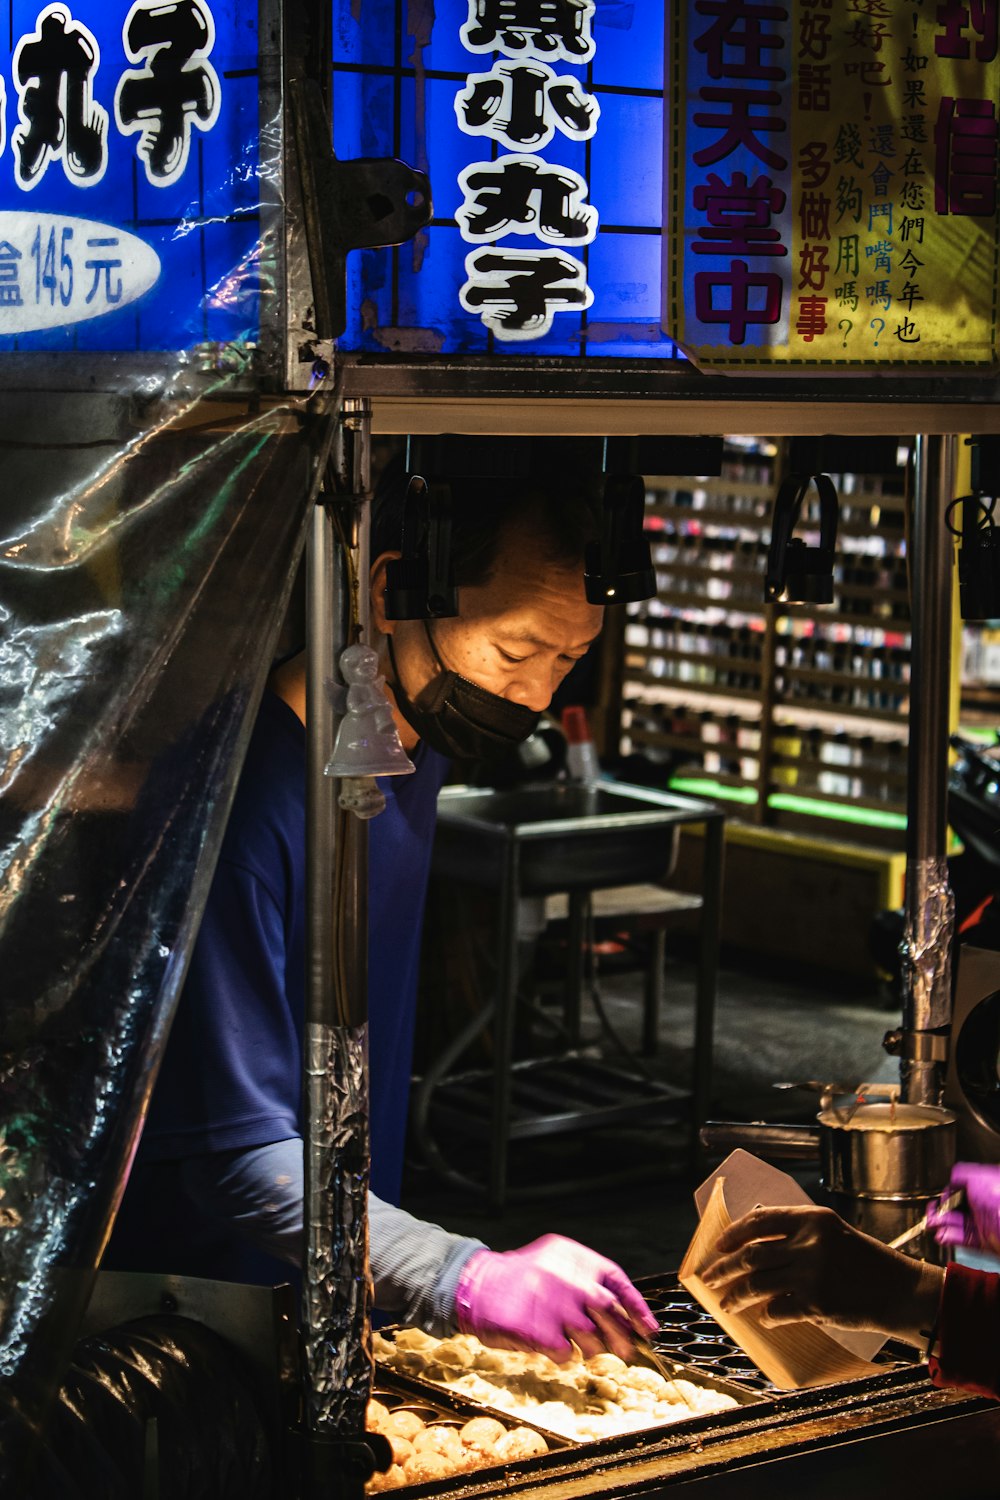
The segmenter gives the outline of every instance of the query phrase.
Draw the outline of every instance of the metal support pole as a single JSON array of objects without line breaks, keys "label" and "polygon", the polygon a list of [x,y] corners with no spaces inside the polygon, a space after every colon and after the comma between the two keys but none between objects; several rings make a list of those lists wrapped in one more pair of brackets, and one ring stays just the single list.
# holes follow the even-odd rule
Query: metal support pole
[{"label": "metal support pole", "polygon": [[712,1095],[715,1019],[718,982],[718,958],[721,939],[722,889],[725,852],[725,819],[722,815],[705,820],[704,829],[704,852],[699,960],[696,984],[694,1053],[692,1076],[692,1165],[698,1172],[703,1169],[704,1163],[700,1133],[709,1113]]},{"label": "metal support pole", "polygon": [[338,807],[339,783],[325,774],[339,723],[335,692],[340,654],[367,627],[370,402],[364,399],[344,401],[333,458],[333,488],[325,487],[317,499],[308,543],[307,794],[307,952],[304,1054],[305,1184],[303,1490],[309,1497],[336,1493],[362,1496],[364,1453],[360,1446],[372,1377],[367,1200],[369,1169],[367,1073],[367,827]]},{"label": "metal support pole", "polygon": [[513,1042],[519,971],[517,921],[520,892],[520,845],[516,837],[508,837],[505,842],[503,874],[497,909],[497,966],[494,1032],[494,1067],[488,1193],[490,1210],[500,1213],[506,1202],[511,1113]]},{"label": "metal support pole", "polygon": [[902,947],[904,996],[900,1070],[902,1097],[907,1102],[941,1105],[952,1007],[951,958],[954,906],[947,870],[947,795],[952,609],[952,543],[944,521],[945,508],[953,495],[957,441],[953,436],[918,436],[916,440],[915,493],[909,549],[911,608],[911,657],[907,801],[907,854],[904,937]]}]

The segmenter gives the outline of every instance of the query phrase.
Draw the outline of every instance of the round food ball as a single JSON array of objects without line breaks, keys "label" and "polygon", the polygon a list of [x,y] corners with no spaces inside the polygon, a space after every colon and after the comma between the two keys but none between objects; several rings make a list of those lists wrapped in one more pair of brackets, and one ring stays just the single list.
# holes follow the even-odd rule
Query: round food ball
[{"label": "round food ball", "polygon": [[392,1450],[393,1462],[398,1465],[402,1465],[413,1456],[414,1448],[410,1440],[388,1431],[386,1435]]},{"label": "round food ball", "polygon": [[418,1328],[403,1328],[396,1331],[394,1341],[396,1349],[431,1353],[436,1349],[438,1341],[432,1336]]},{"label": "round food ball", "polygon": [[548,1452],[547,1445],[541,1435],[531,1429],[524,1427],[516,1427],[507,1432],[497,1441],[495,1450],[497,1458],[504,1463],[535,1457]]},{"label": "round food ball", "polygon": [[456,1335],[451,1338],[443,1340],[439,1342],[434,1353],[435,1363],[452,1368],[456,1366],[467,1368],[473,1366],[475,1355],[461,1335]]},{"label": "round food ball", "polygon": [[580,1388],[584,1394],[606,1400],[617,1400],[620,1388],[619,1382],[608,1376],[596,1375],[586,1375],[581,1384]]},{"label": "round food ball", "polygon": [[385,1430],[387,1435],[396,1435],[411,1440],[423,1429],[425,1424],[415,1412],[402,1408],[387,1413]]},{"label": "round food ball", "polygon": [[457,1429],[447,1425],[430,1425],[413,1439],[413,1452],[418,1455],[432,1452],[437,1453],[457,1463],[463,1455],[463,1445]]},{"label": "round food ball", "polygon": [[477,1370],[484,1371],[502,1372],[510,1368],[510,1356],[508,1351],[485,1346],[475,1356],[474,1366]]},{"label": "round food ball", "polygon": [[636,1391],[641,1391],[654,1394],[661,1397],[670,1392],[670,1385],[659,1372],[648,1368],[640,1367],[633,1367],[628,1369],[627,1380],[622,1382],[623,1387]]},{"label": "round food ball", "polygon": [[476,1336],[469,1334],[464,1334],[460,1333],[451,1336],[453,1342],[457,1345],[468,1350],[474,1360],[482,1351],[484,1347]]},{"label": "round food ball", "polygon": [[463,1444],[479,1453],[492,1455],[497,1441],[506,1434],[506,1429],[498,1420],[488,1417],[477,1417],[467,1422],[460,1430],[460,1437]]},{"label": "round food ball", "polygon": [[368,1401],[366,1412],[366,1429],[374,1432],[385,1432],[389,1411],[380,1400],[373,1398]]},{"label": "round food ball", "polygon": [[366,1492],[373,1493],[402,1486],[407,1482],[404,1470],[399,1464],[393,1464],[387,1471],[375,1473],[365,1486]]},{"label": "round food ball", "polygon": [[404,1466],[404,1470],[407,1481],[413,1483],[448,1477],[454,1471],[453,1467],[442,1454],[424,1452],[420,1454],[414,1453]]}]

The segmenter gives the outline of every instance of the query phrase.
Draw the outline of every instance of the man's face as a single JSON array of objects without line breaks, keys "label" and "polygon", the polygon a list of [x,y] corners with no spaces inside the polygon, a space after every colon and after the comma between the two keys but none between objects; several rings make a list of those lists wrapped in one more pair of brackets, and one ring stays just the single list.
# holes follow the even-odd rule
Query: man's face
[{"label": "man's face", "polygon": [[[495,694],[539,712],[547,708],[557,687],[600,632],[604,609],[586,601],[582,568],[557,568],[543,561],[531,532],[512,532],[503,540],[489,583],[460,589],[461,616],[431,622],[430,630],[443,666]],[[396,666],[407,693],[415,700],[441,669],[431,651],[423,621],[384,622],[380,597],[376,604],[376,621],[384,632],[392,631]],[[375,592],[385,585],[379,578]]]}]

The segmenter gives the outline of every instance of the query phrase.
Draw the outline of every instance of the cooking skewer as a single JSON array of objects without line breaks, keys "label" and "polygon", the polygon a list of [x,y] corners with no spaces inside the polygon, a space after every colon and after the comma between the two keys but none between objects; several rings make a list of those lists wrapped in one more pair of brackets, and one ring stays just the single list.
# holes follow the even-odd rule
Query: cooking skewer
[{"label": "cooking skewer", "polygon": [[960,1206],[964,1197],[964,1189],[960,1189],[948,1196],[943,1204],[932,1205],[918,1222],[895,1238],[889,1244],[889,1248],[897,1249],[917,1238],[927,1230],[931,1212],[938,1213],[946,1213]]},{"label": "cooking skewer", "polygon": [[672,1388],[680,1400],[692,1411],[697,1409],[679,1386],[673,1372],[691,1374],[687,1367],[660,1354],[648,1339],[640,1335],[633,1334],[633,1341],[640,1358],[658,1373]]}]

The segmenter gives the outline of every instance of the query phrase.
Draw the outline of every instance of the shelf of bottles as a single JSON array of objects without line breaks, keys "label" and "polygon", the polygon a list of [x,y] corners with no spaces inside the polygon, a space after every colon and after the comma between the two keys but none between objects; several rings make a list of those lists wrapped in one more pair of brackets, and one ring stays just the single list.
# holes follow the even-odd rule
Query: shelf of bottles
[{"label": "shelf of bottles", "polygon": [[985,622],[964,624],[962,631],[960,727],[962,732],[989,742],[1000,725],[1000,619]]},{"label": "shelf of bottles", "polygon": [[[778,827],[814,828],[828,837],[837,822],[844,837],[863,837],[867,827],[881,844],[903,839],[910,642],[905,550],[904,457],[892,475],[833,475],[841,504],[833,605],[763,605],[763,585],[773,500],[784,456],[776,443],[730,437],[719,477],[647,480],[647,527],[659,584],[658,598],[631,607],[625,624],[622,752],[639,752],[663,764],[672,785],[714,794],[733,803],[733,816]],[[806,511],[796,534],[818,543],[818,516]]]}]

